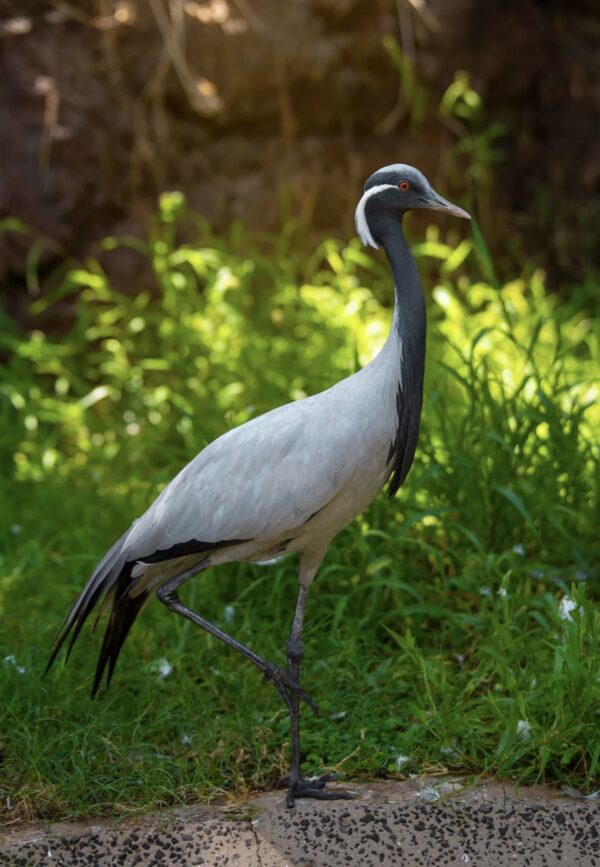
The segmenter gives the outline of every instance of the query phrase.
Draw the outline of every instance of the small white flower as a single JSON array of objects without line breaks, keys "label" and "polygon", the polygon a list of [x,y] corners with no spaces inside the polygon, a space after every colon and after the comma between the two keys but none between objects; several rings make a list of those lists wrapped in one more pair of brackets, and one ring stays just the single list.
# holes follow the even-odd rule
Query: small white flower
[{"label": "small white flower", "polygon": [[492,592],[489,586],[483,586],[480,590],[479,592],[482,597],[488,597],[492,595]]},{"label": "small white flower", "polygon": [[16,657],[13,655],[9,655],[3,658],[3,663],[8,667],[12,667],[16,670],[18,674],[25,674],[27,670],[25,667],[17,664]]},{"label": "small white flower", "polygon": [[527,741],[530,740],[531,734],[531,726],[527,721],[523,720],[518,720],[516,730],[517,737],[523,741]]},{"label": "small white flower", "polygon": [[578,607],[576,602],[566,595],[560,602],[559,607],[559,615],[563,621],[564,620],[573,622],[573,617],[571,616],[571,612],[577,610]]},{"label": "small white flower", "polygon": [[164,679],[169,676],[173,669],[172,663],[163,658],[159,660],[158,659],[157,668],[160,679]]},{"label": "small white flower", "polygon": [[500,587],[497,592],[500,597],[504,599],[508,598],[508,592],[506,588],[504,587]]},{"label": "small white flower", "polygon": [[223,615],[225,622],[229,624],[233,621],[235,613],[235,609],[233,605],[228,605],[224,607]]},{"label": "small white flower", "polygon": [[402,755],[401,754],[396,757],[395,762],[396,770],[399,771],[412,761],[410,756]]},{"label": "small white flower", "polygon": [[519,545],[515,545],[512,549],[513,553],[520,556],[525,556],[525,549],[523,545],[521,544],[517,544]]},{"label": "small white flower", "polygon": [[183,745],[189,745],[191,742],[191,736],[187,733],[182,733],[180,737],[180,740]]},{"label": "small white flower", "polygon": [[21,533],[22,531],[22,526],[19,524],[15,523],[11,525],[11,531],[13,535],[17,535]]}]

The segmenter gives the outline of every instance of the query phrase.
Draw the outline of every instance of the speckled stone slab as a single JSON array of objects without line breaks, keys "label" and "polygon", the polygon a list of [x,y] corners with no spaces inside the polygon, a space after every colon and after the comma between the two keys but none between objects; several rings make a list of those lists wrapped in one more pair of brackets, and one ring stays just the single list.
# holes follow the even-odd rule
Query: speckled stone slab
[{"label": "speckled stone slab", "polygon": [[149,867],[305,867],[386,867],[438,867],[467,864],[478,867],[600,867],[600,802],[566,797],[538,788],[515,791],[492,783],[462,789],[460,781],[420,780],[404,783],[386,783],[356,786],[356,801],[299,801],[293,813],[286,810],[282,792],[253,798],[235,812],[226,807],[178,809],[155,816],[94,824],[89,823],[24,826],[0,834],[0,865],[83,867],[115,865]]}]

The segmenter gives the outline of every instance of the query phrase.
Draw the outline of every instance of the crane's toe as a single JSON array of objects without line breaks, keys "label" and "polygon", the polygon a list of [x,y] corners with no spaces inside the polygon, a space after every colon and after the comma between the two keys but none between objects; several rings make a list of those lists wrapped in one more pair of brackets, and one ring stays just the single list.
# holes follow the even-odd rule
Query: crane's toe
[{"label": "crane's toe", "polygon": [[288,789],[286,799],[286,804],[289,809],[293,808],[295,804],[295,800],[299,798],[310,798],[322,800],[347,799],[353,799],[357,796],[352,792],[347,790],[326,790],[325,786],[327,782],[335,781],[336,776],[327,774],[321,777],[307,779],[299,777],[294,780],[290,779],[288,782]]}]

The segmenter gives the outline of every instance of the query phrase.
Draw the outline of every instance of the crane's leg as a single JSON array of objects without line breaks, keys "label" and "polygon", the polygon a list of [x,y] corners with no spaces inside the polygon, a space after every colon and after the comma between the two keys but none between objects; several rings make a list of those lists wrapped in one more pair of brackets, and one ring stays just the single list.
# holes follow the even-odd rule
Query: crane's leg
[{"label": "crane's leg", "polygon": [[[300,706],[298,693],[294,692],[291,696],[290,718],[291,728],[291,763],[286,800],[288,808],[294,808],[295,798],[335,799],[355,797],[352,793],[345,791],[325,791],[325,783],[335,779],[335,775],[326,775],[320,778],[307,780],[300,776]],[[304,614],[309,585],[301,583],[299,590],[293,622],[287,643],[288,664],[292,682],[300,684],[300,668],[304,653],[304,649],[302,635]]]},{"label": "crane's leg", "polygon": [[319,709],[311,697],[301,690],[298,683],[283,669],[273,663],[269,662],[240,642],[184,605],[177,594],[178,588],[205,567],[207,563],[202,563],[175,576],[157,589],[156,595],[169,609],[179,614],[222,641],[251,661],[264,674],[266,679],[272,681],[291,714],[294,700],[298,706],[300,700],[305,701],[316,714]]},{"label": "crane's leg", "polygon": [[[288,666],[292,679],[299,684],[300,667],[304,654],[304,649],[302,637],[304,614],[308,587],[301,584],[299,590],[293,622],[287,643]],[[291,734],[291,764],[288,782],[288,791],[286,802],[289,808],[294,807],[294,801],[300,781],[300,710],[299,703],[295,696],[291,696],[290,720]]]}]

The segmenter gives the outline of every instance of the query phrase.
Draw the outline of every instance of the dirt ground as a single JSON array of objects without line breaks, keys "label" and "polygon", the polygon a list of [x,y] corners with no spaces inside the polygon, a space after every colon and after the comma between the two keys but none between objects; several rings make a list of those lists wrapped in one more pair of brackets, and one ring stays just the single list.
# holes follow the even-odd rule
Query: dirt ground
[{"label": "dirt ground", "polygon": [[317,867],[403,865],[417,867],[470,864],[474,867],[507,867],[511,865],[534,867],[600,867],[600,801],[573,797],[539,788],[516,789],[491,783],[465,787],[464,781],[420,779],[409,782],[363,784],[352,787],[357,797],[352,801],[300,801],[293,812],[286,810],[282,791],[252,798],[240,808],[198,806],[167,811],[159,815],[89,823],[20,826],[0,832],[0,864],[27,867],[35,865],[121,865],[125,867],[163,865],[222,867]]}]

